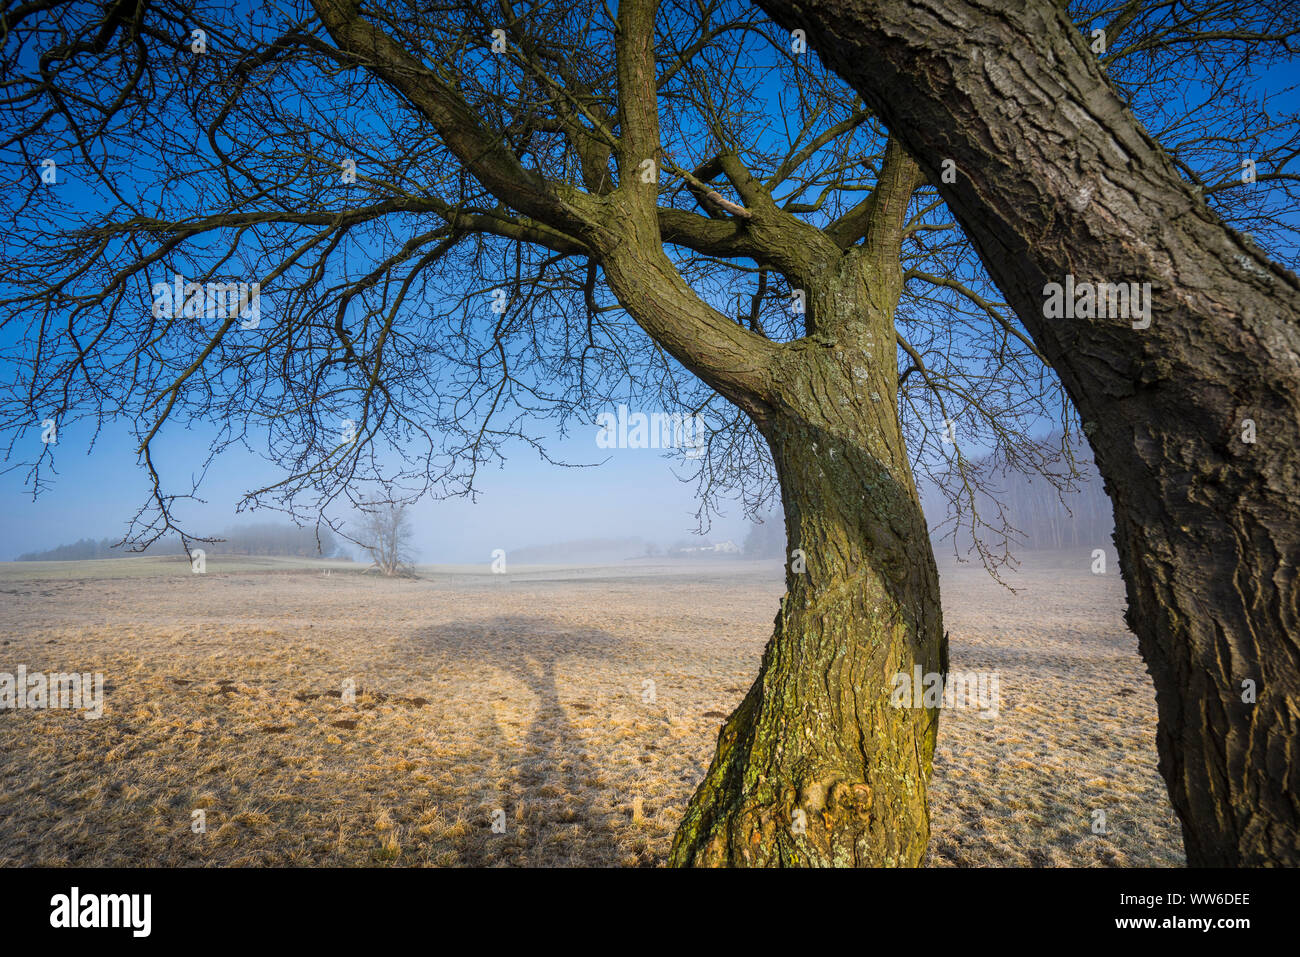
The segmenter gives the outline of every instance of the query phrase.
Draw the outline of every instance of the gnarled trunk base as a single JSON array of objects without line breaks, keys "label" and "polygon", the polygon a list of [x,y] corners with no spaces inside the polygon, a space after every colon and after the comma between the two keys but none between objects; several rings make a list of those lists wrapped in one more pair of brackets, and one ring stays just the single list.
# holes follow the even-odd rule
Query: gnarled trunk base
[{"label": "gnarled trunk base", "polygon": [[895,437],[866,430],[857,441],[838,440],[824,431],[789,421],[765,426],[782,485],[792,557],[787,566],[788,589],[758,677],[741,705],[721,729],[714,761],[689,806],[671,849],[672,864],[714,866],[916,866],[922,862],[930,833],[926,794],[938,724],[938,709],[898,707],[891,701],[895,675],[947,671],[946,646],[941,624],[937,576],[925,524],[904,456],[883,449]]}]

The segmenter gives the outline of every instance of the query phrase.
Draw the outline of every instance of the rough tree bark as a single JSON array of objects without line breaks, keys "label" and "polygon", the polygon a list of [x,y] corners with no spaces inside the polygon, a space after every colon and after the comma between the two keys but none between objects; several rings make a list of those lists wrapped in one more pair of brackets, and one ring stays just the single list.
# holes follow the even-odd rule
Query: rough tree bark
[{"label": "rough tree bark", "polygon": [[882,313],[864,301],[865,288],[853,264],[818,291],[846,311],[833,341],[808,339],[779,365],[774,407],[756,418],[773,454],[782,493],[790,552],[787,587],[758,679],[719,733],[717,752],[674,840],[670,861],[676,865],[916,866],[922,862],[930,833],[926,795],[937,731],[938,710],[891,707],[893,676],[920,665],[924,673],[947,673],[946,646],[940,615],[938,578],[896,413],[897,378],[892,312]]},{"label": "rough tree bark", "polygon": [[813,335],[781,348],[759,353],[745,340],[677,342],[671,331],[694,301],[662,252],[656,221],[629,205],[602,251],[607,281],[634,317],[692,370],[711,381],[752,417],[769,442],[783,495],[791,560],[787,565],[788,590],[757,681],[720,733],[717,754],[675,837],[671,861],[678,865],[801,866],[918,865],[930,838],[926,794],[938,722],[937,709],[895,708],[890,703],[895,673],[946,673],[947,661],[934,560],[897,415],[897,363],[893,317],[902,285],[899,250],[908,200],[920,174],[901,150],[891,151],[866,242],[845,251],[789,222],[788,249],[808,249],[807,263],[789,265],[807,292]]},{"label": "rough tree bark", "polygon": [[[937,572],[899,424],[894,316],[903,283],[899,255],[910,196],[921,179],[916,165],[896,143],[891,143],[862,228],[863,243],[842,246],[783,212],[741,175],[734,182],[753,212],[752,231],[767,235],[769,248],[786,250],[781,270],[807,294],[809,335],[768,358],[763,390],[732,397],[755,421],[769,443],[782,492],[789,548],[787,590],[757,680],[719,733],[718,749],[674,839],[670,861],[676,865],[916,866],[922,862],[930,833],[926,794],[938,724],[938,709],[896,708],[890,703],[894,674],[947,673],[947,645],[941,622]],[[638,318],[647,307],[623,280],[620,254],[606,264],[611,285]]]},{"label": "rough tree bark", "polygon": [[[829,0],[817,4],[758,0],[785,27],[807,29],[809,44],[862,94],[940,188],[995,279],[1075,401],[1115,506],[1116,539],[1129,600],[1128,617],[1157,688],[1159,765],[1182,825],[1190,865],[1300,864],[1300,657],[1296,568],[1300,550],[1300,281],[1218,220],[1114,93],[1060,6],[1045,0]],[[1151,327],[1137,330],[1129,318],[1044,318],[1044,286],[1070,274],[1081,282],[1152,282]],[[955,161],[956,182],[942,182],[943,160]],[[1256,442],[1242,441],[1253,419]],[[1242,683],[1254,682],[1255,702]]]},{"label": "rough tree bark", "polygon": [[[782,490],[789,543],[788,589],[756,683],[720,732],[717,753],[676,834],[670,860],[676,865],[918,865],[930,837],[926,796],[939,712],[890,706],[895,673],[947,673],[935,564],[897,416],[897,351],[893,319],[903,283],[899,256],[910,196],[921,180],[916,165],[897,144],[891,144],[861,229],[862,244],[839,243],[782,211],[743,173],[733,180],[752,214],[748,229],[776,259],[774,265],[806,292],[810,336],[782,347],[741,334],[733,323],[726,337],[681,339],[682,315],[703,308],[662,253],[661,229],[651,190],[629,190],[598,242],[608,285],[636,320],[679,359],[750,415],[768,440]],[[654,74],[627,70],[620,84],[625,93]],[[638,122],[629,117],[623,127],[635,138]]]}]

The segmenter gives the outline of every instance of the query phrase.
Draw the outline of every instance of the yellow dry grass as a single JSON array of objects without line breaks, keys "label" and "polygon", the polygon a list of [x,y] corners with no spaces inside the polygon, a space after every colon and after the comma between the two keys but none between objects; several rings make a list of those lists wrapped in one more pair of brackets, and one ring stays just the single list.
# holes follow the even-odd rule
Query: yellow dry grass
[{"label": "yellow dry grass", "polygon": [[[717,728],[753,680],[783,586],[775,562],[532,570],[497,577],[456,569],[424,569],[415,580],[392,580],[271,562],[210,562],[206,575],[191,575],[183,563],[156,562],[129,572],[12,565],[0,572],[0,670],[103,672],[106,684],[105,716],[96,722],[69,711],[0,711],[0,865],[588,865],[662,865],[678,818],[711,757]],[[1153,689],[1122,620],[1123,594],[1117,575],[1091,576],[1087,557],[1054,556],[1019,575],[1022,595],[1009,595],[975,567],[944,569],[945,609],[954,669],[999,671],[1002,705],[996,722],[959,710],[944,714],[931,797],[934,865],[1178,865],[1184,862],[1178,830],[1155,766]],[[1106,812],[1108,834],[1092,834],[1093,810]]]}]

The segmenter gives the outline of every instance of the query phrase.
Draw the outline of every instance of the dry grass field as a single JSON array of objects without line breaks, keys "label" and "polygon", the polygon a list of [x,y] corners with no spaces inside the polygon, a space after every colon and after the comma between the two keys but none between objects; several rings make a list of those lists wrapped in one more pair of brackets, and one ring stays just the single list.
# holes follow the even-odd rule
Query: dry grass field
[{"label": "dry grass field", "polygon": [[[0,670],[103,672],[106,713],[97,721],[66,710],[0,711],[0,865],[663,865],[678,816],[708,764],[719,722],[737,704],[755,675],[782,588],[778,564],[749,562],[514,569],[507,577],[476,569],[424,567],[417,579],[385,580],[327,563],[212,558],[199,576],[179,559],[0,565]],[[998,672],[1002,705],[995,721],[961,709],[944,712],[932,791],[931,865],[1182,865],[1181,837],[1155,766],[1153,688],[1122,621],[1123,591],[1117,574],[1090,575],[1088,555],[1030,555],[1008,593],[978,567],[943,564],[944,606],[954,669]],[[1097,810],[1105,812],[1107,834],[1091,833]]]}]

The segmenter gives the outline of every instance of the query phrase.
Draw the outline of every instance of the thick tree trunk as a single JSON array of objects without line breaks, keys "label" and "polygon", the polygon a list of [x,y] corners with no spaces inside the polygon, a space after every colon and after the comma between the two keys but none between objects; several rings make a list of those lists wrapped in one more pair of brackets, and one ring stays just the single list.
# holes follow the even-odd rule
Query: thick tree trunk
[{"label": "thick tree trunk", "polygon": [[783,497],[788,535],[787,590],[756,682],[719,734],[717,754],[675,837],[670,860],[677,865],[800,866],[919,865],[930,837],[926,793],[938,724],[938,710],[891,705],[895,674],[947,673],[935,563],[896,418],[893,326],[876,328],[878,345],[821,344],[805,339],[782,387],[788,401],[759,423],[771,447]]},{"label": "thick tree trunk", "polygon": [[[1116,541],[1128,590],[1129,619],[1157,687],[1159,760],[1193,865],[1300,864],[1300,611],[1300,281],[1217,220],[1110,88],[1060,6],[1048,0],[827,0],[814,6],[789,0],[758,0],[782,25],[807,29],[809,43],[864,96],[939,187],[995,278],[1076,403],[1115,507]],[[1150,327],[1134,329],[1132,317],[1044,318],[1044,287],[1069,275],[1081,282],[1152,282]],[[956,182],[943,182],[944,160],[955,163]]]},{"label": "thick tree trunk", "polygon": [[902,284],[899,251],[908,203],[920,174],[901,148],[887,149],[869,216],[859,225],[864,241],[847,249],[778,208],[748,172],[731,180],[753,210],[745,229],[760,236],[789,279],[806,292],[810,335],[793,343],[776,344],[705,307],[664,254],[656,185],[632,172],[660,150],[653,55],[654,2],[620,4],[618,55],[622,141],[618,214],[590,236],[611,289],[637,322],[679,361],[753,418],[769,442],[783,495],[793,555],[787,568],[788,590],[758,680],[720,733],[718,752],[674,839],[674,864],[800,865],[920,864],[928,841],[927,786],[937,728],[937,709],[891,707],[894,674],[946,672],[935,566],[897,418],[897,350],[893,319]]}]

